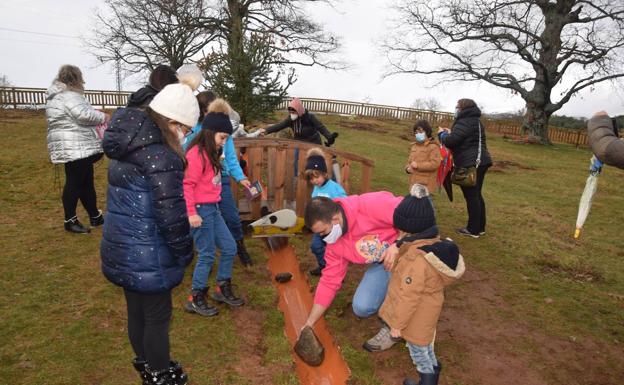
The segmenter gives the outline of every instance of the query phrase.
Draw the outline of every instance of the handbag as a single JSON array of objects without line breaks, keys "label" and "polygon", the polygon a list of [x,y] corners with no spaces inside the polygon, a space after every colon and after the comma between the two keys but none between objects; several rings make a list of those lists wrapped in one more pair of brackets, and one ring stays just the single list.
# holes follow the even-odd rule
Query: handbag
[{"label": "handbag", "polygon": [[480,164],[481,160],[481,155],[482,151],[481,144],[481,125],[479,120],[479,137],[478,152],[475,166],[467,167],[454,167],[451,176],[451,182],[454,184],[465,187],[475,187],[477,184],[477,170]]}]

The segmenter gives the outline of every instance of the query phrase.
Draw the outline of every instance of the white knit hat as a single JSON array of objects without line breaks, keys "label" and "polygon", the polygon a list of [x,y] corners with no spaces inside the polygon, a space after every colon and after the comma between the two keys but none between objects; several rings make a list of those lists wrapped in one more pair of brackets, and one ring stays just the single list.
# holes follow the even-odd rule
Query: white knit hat
[{"label": "white knit hat", "polygon": [[151,109],[167,118],[183,124],[189,127],[193,127],[197,124],[200,112],[198,103],[190,86],[181,82],[176,84],[170,84],[163,88],[153,99],[149,105]]}]

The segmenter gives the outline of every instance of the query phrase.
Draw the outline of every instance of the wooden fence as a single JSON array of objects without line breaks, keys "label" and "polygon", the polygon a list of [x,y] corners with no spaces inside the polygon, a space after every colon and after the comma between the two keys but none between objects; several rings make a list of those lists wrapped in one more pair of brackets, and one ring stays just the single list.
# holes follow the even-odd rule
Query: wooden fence
[{"label": "wooden fence", "polygon": [[[316,113],[350,115],[413,120],[420,119],[427,119],[433,126],[444,125],[450,125],[454,117],[451,113],[385,105],[316,98],[300,98],[307,109]],[[7,87],[0,87],[0,106],[11,108],[44,108],[46,101],[46,90],[41,88]],[[111,108],[125,106],[130,92],[121,91],[87,90],[84,95],[92,105],[99,108]],[[588,144],[585,130],[574,130],[550,126],[549,131],[549,138],[553,142],[572,144],[578,146],[584,146]],[[520,120],[491,119],[484,119],[486,131],[503,135],[514,136],[523,136],[522,129],[522,124]],[[288,104],[292,98],[288,97],[283,99],[279,105],[279,109],[287,109]]]}]

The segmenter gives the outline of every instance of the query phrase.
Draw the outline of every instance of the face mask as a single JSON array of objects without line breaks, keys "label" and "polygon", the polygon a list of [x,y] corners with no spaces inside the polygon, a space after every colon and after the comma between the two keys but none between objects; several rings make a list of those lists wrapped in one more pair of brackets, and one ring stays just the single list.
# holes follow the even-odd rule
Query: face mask
[{"label": "face mask", "polygon": [[294,113],[291,113],[290,116],[291,120],[293,120],[293,121],[298,119],[298,115]]},{"label": "face mask", "polygon": [[342,229],[340,225],[338,224],[333,224],[332,229],[329,234],[324,237],[322,240],[328,244],[333,244],[341,237],[342,233]]},{"label": "face mask", "polygon": [[415,136],[416,141],[420,143],[423,143],[426,139],[426,134],[424,133],[416,133]]}]

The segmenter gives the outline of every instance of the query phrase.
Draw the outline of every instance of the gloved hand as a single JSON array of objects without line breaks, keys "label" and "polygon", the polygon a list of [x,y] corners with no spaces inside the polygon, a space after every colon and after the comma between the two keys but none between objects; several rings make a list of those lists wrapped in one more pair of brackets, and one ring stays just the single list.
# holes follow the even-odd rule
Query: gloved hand
[{"label": "gloved hand", "polygon": [[335,132],[333,133],[332,133],[330,137],[329,137],[325,143],[325,146],[330,147],[334,144],[335,140],[339,135],[339,134]]},{"label": "gloved hand", "polygon": [[593,156],[592,156],[590,168],[590,173],[595,174],[600,173],[603,165],[603,164],[595,155]]}]

